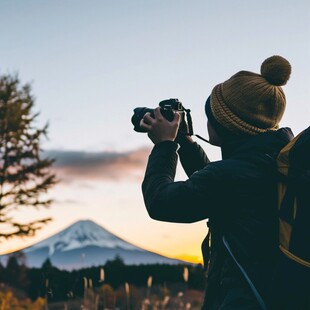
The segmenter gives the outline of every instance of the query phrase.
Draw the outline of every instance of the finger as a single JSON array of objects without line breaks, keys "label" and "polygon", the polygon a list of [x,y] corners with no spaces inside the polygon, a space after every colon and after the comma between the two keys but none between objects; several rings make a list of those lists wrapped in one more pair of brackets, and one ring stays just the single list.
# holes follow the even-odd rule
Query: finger
[{"label": "finger", "polygon": [[155,119],[156,118],[158,120],[163,120],[164,117],[163,116],[160,110],[162,108],[158,107],[154,110]]},{"label": "finger", "polygon": [[153,124],[154,120],[155,121],[153,117],[152,118],[149,112],[148,112],[144,115],[143,119],[145,123],[150,125]]},{"label": "finger", "polygon": [[141,128],[146,130],[147,131],[151,130],[152,126],[146,123],[145,122],[143,118],[142,118],[139,125],[140,125]]},{"label": "finger", "polygon": [[174,118],[172,122],[178,126],[180,125],[181,117],[180,113],[176,112],[174,116]]}]

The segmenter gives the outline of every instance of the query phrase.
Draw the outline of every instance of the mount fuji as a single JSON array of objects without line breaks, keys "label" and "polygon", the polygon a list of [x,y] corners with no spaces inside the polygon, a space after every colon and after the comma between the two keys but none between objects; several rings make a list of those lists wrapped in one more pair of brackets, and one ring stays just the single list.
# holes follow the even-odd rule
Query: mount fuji
[{"label": "mount fuji", "polygon": [[[48,238],[29,247],[25,248],[19,251],[24,253],[28,267],[41,267],[44,261],[49,258],[54,266],[60,269],[70,270],[102,265],[118,256],[122,258],[125,264],[129,265],[148,264],[175,264],[186,263],[183,261],[173,259],[142,249],[127,242],[116,236],[94,222],[89,220],[82,220],[75,223],[58,233]],[[5,263],[10,254],[0,256],[0,262]]]}]

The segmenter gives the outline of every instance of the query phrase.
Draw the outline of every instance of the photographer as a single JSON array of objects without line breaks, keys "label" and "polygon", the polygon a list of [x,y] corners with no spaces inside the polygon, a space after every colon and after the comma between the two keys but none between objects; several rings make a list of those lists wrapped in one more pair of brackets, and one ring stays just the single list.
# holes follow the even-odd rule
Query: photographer
[{"label": "photographer", "polygon": [[[205,105],[210,143],[221,147],[223,160],[210,163],[201,147],[189,137],[178,133],[181,117],[177,111],[172,122],[165,119],[157,107],[154,112],[154,118],[147,112],[139,124],[146,132],[155,145],[150,155],[142,187],[146,207],[150,216],[155,220],[180,223],[188,223],[209,219],[209,233],[203,244],[203,254],[207,271],[207,286],[203,309],[270,309],[272,302],[270,283],[278,252],[277,178],[275,159],[278,153],[292,138],[292,132],[287,128],[278,129],[286,104],[285,96],[281,86],[286,84],[291,72],[291,66],[287,60],[279,56],[274,56],[265,60],[261,67],[261,74],[244,71],[239,72],[226,81],[214,87]],[[189,178],[184,182],[174,182],[178,155]],[[209,237],[212,243],[209,250]]]}]

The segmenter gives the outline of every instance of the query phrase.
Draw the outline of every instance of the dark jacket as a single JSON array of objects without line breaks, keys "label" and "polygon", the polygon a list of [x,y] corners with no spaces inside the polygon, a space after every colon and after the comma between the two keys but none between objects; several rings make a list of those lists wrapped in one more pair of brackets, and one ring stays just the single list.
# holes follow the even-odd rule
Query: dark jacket
[{"label": "dark jacket", "polygon": [[[154,219],[167,222],[188,223],[209,219],[211,235],[211,247],[207,275],[207,285],[204,309],[259,309],[257,302],[243,276],[223,244],[223,235],[237,259],[254,283],[260,294],[267,303],[269,298],[269,285],[278,252],[277,182],[278,178],[275,166],[275,158],[278,153],[288,142],[293,137],[290,129],[281,129],[276,132],[270,132],[247,138],[236,140],[226,144],[222,149],[223,160],[210,163],[207,157],[199,145],[195,143],[182,146],[179,151],[180,159],[189,179],[181,182],[174,182],[178,155],[177,154],[178,144],[168,141],[155,145],[149,159],[142,187],[145,202],[149,215]],[[203,253],[206,258],[209,253]]]}]

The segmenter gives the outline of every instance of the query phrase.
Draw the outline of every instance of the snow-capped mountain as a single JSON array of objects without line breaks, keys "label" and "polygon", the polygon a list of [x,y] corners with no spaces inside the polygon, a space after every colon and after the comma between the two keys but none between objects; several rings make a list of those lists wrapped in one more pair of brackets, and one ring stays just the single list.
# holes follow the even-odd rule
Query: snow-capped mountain
[{"label": "snow-capped mountain", "polygon": [[28,253],[42,248],[49,248],[49,256],[51,256],[57,251],[63,252],[81,248],[83,247],[92,246],[110,248],[120,248],[128,250],[138,250],[140,249],[126,242],[112,234],[94,222],[89,220],[85,220],[74,223],[70,226],[57,234],[38,243],[24,250],[24,253]]},{"label": "snow-capped mountain", "polygon": [[[40,242],[22,250],[26,257],[26,262],[29,267],[41,267],[44,261],[49,258],[53,265],[61,269],[65,269],[69,270],[95,266],[104,265],[107,260],[111,260],[118,256],[122,258],[126,264],[151,264],[158,263],[173,264],[184,263],[181,261],[168,258],[135,246],[127,242],[116,236],[94,222],[89,220],[83,220],[75,223],[58,233]],[[0,260],[4,265],[9,255],[1,255]]]}]

